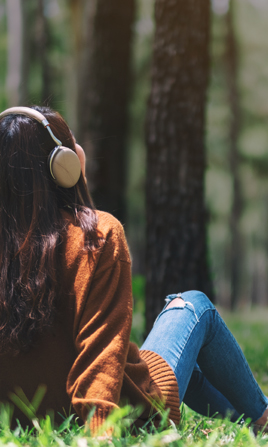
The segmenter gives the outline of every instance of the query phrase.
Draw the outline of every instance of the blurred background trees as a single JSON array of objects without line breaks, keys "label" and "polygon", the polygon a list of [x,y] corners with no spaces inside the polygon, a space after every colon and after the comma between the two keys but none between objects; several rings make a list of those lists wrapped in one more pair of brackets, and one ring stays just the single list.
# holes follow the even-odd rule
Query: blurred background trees
[{"label": "blurred background trees", "polygon": [[[131,82],[131,66],[132,26],[134,21],[135,5],[135,0],[115,0],[111,2],[103,0],[95,1],[81,1],[72,3],[80,3],[80,19],[76,25],[82,32],[80,39],[82,43],[79,50],[80,56],[77,67],[77,117],[76,134],[79,141],[88,155],[87,174],[89,188],[98,207],[114,214],[121,222],[126,222],[126,172],[127,142],[129,98]],[[80,26],[84,21],[84,27]]]},{"label": "blurred background trees", "polygon": [[[267,234],[268,208],[268,118],[267,62],[268,42],[265,38],[268,21],[268,3],[264,0],[217,0],[205,1],[115,0],[111,2],[100,0],[0,0],[0,109],[19,104],[49,104],[62,113],[87,153],[87,169],[90,187],[97,206],[115,214],[125,225],[133,259],[133,271],[142,288],[145,274],[145,247],[151,236],[147,265],[154,263],[154,275],[148,281],[155,285],[147,295],[158,301],[166,289],[161,290],[161,276],[158,269],[163,265],[168,245],[173,253],[171,263],[166,262],[166,270],[178,274],[177,279],[166,276],[163,282],[178,292],[187,287],[198,287],[209,292],[211,280],[216,301],[227,308],[253,304],[268,305],[268,238]],[[197,185],[191,189],[174,180],[184,170],[188,182],[195,176]],[[170,19],[170,25],[160,30],[160,25],[177,6],[177,12]],[[148,104],[147,122],[148,166],[146,172],[145,119]],[[159,238],[158,221],[154,217],[159,213],[161,229],[166,228],[166,239]],[[205,95],[208,75],[207,44],[210,52],[210,71],[206,102]],[[202,171],[205,166],[204,188],[205,206],[203,200]],[[168,175],[167,160],[176,176]],[[155,21],[154,4],[161,13]],[[146,210],[149,224],[146,238]],[[156,42],[159,37],[163,39],[161,45]],[[157,185],[157,171],[161,177]],[[149,198],[145,202],[145,188]],[[153,311],[158,312],[158,303]]]},{"label": "blurred background trees", "polygon": [[242,246],[240,226],[240,220],[242,213],[242,195],[239,170],[241,162],[239,148],[239,142],[241,122],[240,94],[239,89],[239,54],[238,45],[234,23],[234,1],[230,0],[229,8],[225,15],[226,19],[226,52],[225,56],[227,96],[230,114],[228,127],[229,127],[228,145],[229,147],[228,153],[230,173],[232,177],[231,187],[232,189],[232,201],[230,209],[229,226],[230,224],[230,261],[229,265],[230,277],[230,304],[232,311],[236,308],[239,298],[240,272],[240,268],[242,256]]}]

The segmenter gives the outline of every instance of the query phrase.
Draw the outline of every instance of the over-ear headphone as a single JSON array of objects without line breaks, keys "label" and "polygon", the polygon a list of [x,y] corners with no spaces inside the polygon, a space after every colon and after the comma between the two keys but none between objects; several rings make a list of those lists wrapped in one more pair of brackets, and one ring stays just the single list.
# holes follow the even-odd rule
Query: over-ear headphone
[{"label": "over-ear headphone", "polygon": [[46,128],[57,145],[50,153],[48,159],[48,167],[51,175],[56,184],[65,188],[72,188],[78,181],[81,174],[81,165],[78,156],[72,149],[62,146],[62,142],[55,137],[46,118],[37,110],[26,107],[11,107],[0,114],[0,119],[11,114],[19,114],[27,116],[36,120]]}]

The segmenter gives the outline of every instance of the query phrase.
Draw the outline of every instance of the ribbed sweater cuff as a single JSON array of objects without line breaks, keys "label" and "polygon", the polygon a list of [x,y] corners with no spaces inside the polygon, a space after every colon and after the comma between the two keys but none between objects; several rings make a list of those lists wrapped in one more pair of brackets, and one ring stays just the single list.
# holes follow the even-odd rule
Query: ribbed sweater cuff
[{"label": "ribbed sweater cuff", "polygon": [[165,403],[165,408],[170,408],[169,417],[177,426],[180,421],[180,410],[179,391],[177,381],[175,375],[173,371],[166,361],[159,355],[151,351],[145,350],[141,350],[140,353],[141,358],[145,361],[149,369],[151,379],[153,380],[160,389],[164,399]]},{"label": "ribbed sweater cuff", "polygon": [[[103,433],[100,433],[100,428],[107,418],[110,412],[109,409],[99,408],[97,406],[94,413],[89,422],[89,426],[91,433],[92,436],[95,436],[96,434],[103,435]],[[109,433],[107,433],[107,435],[111,435],[112,433],[112,429],[109,429]]]}]

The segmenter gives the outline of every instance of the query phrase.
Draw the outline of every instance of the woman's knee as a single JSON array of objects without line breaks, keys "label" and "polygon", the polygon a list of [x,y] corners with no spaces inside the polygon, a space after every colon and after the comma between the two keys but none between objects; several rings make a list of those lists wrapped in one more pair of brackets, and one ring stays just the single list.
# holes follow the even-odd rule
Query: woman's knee
[{"label": "woman's knee", "polygon": [[207,295],[200,291],[194,290],[190,290],[192,291],[183,292],[180,296],[184,301],[186,305],[186,302],[191,303],[195,310],[196,311],[199,309],[205,311],[203,310],[210,309],[215,309],[214,305],[212,303],[207,296]]},{"label": "woman's knee", "polygon": [[173,299],[171,300],[173,301],[170,301],[166,308],[167,309],[174,307],[185,307],[185,302],[182,298],[178,297]]}]

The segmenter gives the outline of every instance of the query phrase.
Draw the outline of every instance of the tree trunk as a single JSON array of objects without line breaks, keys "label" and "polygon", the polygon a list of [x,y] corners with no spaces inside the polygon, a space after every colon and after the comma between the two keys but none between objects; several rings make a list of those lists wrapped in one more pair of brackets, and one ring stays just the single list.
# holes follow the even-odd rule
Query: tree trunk
[{"label": "tree trunk", "polygon": [[[84,106],[83,90],[87,89],[88,75],[88,67],[90,64],[91,57],[88,56],[91,52],[91,44],[93,36],[93,23],[96,12],[97,0],[92,0],[88,3],[87,0],[69,0],[71,29],[73,49],[73,57],[71,58],[72,70],[70,81],[72,85],[73,105],[72,110],[67,113],[72,116],[70,118],[76,138],[82,143],[81,138],[86,141],[89,140],[89,136],[84,128],[83,135],[80,120],[80,116],[82,116],[82,112],[78,112],[80,108]],[[91,158],[90,148],[90,144],[86,144],[86,147],[83,145],[89,159]]]},{"label": "tree trunk", "polygon": [[42,81],[41,88],[41,102],[46,103],[51,96],[50,79],[50,70],[48,54],[49,50],[49,44],[50,32],[47,19],[44,13],[44,0],[38,0],[37,6],[36,17],[35,31],[37,52],[38,58],[38,63],[40,64]]},{"label": "tree trunk", "polygon": [[227,29],[226,42],[226,66],[227,84],[228,98],[230,110],[229,139],[229,161],[230,171],[232,178],[232,183],[233,197],[230,216],[230,276],[231,294],[230,299],[231,309],[233,310],[237,307],[239,296],[239,286],[241,269],[240,267],[242,260],[242,252],[241,235],[239,226],[242,209],[242,195],[239,174],[239,166],[240,160],[238,144],[241,117],[239,91],[238,88],[238,52],[233,20],[233,1],[231,0],[229,5],[229,9],[226,15],[226,25]]},{"label": "tree trunk", "polygon": [[22,34],[21,38],[22,46],[21,72],[21,77],[19,97],[19,105],[27,105],[29,101],[29,79],[31,62],[31,42],[33,33],[31,15],[31,10],[29,2],[21,1],[22,21]]},{"label": "tree trunk", "polygon": [[210,5],[209,0],[175,0],[156,0],[155,9],[156,27],[152,73],[152,88],[148,106],[147,125],[147,178],[146,195],[147,227],[146,280],[146,309],[147,331],[151,329],[154,319],[163,306],[163,299],[167,294],[180,292],[190,289],[199,289],[206,293],[213,299],[212,286],[207,259],[206,215],[204,201],[204,172],[206,162],[204,140],[206,91],[208,82],[209,64],[208,45],[209,47]]},{"label": "tree trunk", "polygon": [[7,74],[6,89],[7,87],[7,101],[9,106],[18,106],[20,99],[21,78],[22,52],[21,44],[22,40],[22,13],[21,0],[6,0],[7,23],[8,39],[8,51]]},{"label": "tree trunk", "polygon": [[9,41],[8,50],[8,61],[7,90],[9,93],[9,104],[18,105],[28,105],[30,93],[29,90],[29,83],[32,67],[36,64],[40,66],[41,80],[41,90],[40,99],[43,104],[46,101],[51,93],[50,89],[49,80],[48,46],[49,34],[47,19],[44,13],[44,0],[39,0],[36,3],[18,0],[9,0],[7,4],[8,30]]},{"label": "tree trunk", "polygon": [[126,144],[128,113],[128,101],[130,85],[130,56],[131,52],[132,24],[134,17],[134,0],[115,0],[111,2],[105,0],[91,1],[87,6],[87,34],[80,52],[78,98],[78,126],[77,137],[88,155],[87,176],[90,190],[97,208],[113,213],[120,221],[125,222],[126,151]]}]

